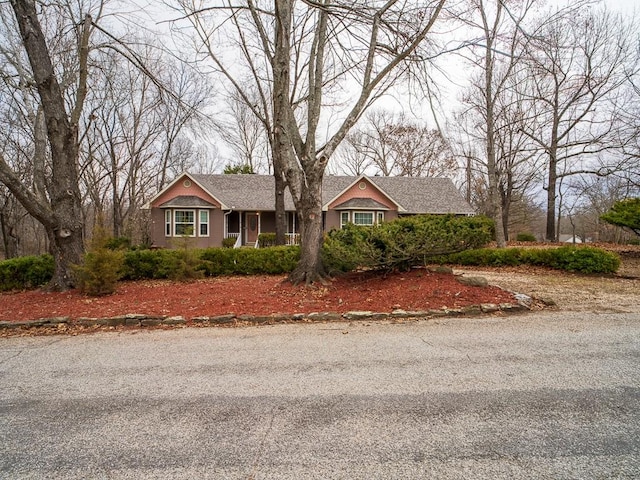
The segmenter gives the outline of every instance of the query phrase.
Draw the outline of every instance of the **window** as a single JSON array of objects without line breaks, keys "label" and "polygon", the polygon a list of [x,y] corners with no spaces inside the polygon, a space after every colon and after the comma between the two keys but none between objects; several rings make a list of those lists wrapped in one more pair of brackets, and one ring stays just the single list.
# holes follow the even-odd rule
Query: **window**
[{"label": "window", "polygon": [[199,210],[199,235],[204,237],[209,236],[209,210]]},{"label": "window", "polygon": [[349,213],[350,212],[341,212],[341,228],[343,228],[346,224],[350,222]]},{"label": "window", "polygon": [[377,212],[377,224],[380,224],[384,222],[384,212]]},{"label": "window", "polygon": [[373,212],[353,212],[353,223],[357,225],[374,225],[374,217]]},{"label": "window", "polygon": [[195,212],[192,210],[174,210],[174,228],[175,236],[195,236]]},{"label": "window", "polygon": [[166,210],[165,213],[165,236],[169,237],[171,234],[172,230],[171,226],[172,222],[172,214],[171,210]]}]

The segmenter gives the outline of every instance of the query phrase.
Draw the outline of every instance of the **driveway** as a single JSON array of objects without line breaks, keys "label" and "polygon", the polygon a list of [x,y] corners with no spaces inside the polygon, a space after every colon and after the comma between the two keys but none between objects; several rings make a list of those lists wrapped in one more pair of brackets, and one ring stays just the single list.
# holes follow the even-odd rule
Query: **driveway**
[{"label": "driveway", "polygon": [[401,323],[336,323],[235,328],[179,329],[72,336],[5,338],[0,344],[0,478],[195,479],[385,479],[640,478],[640,313],[597,314],[546,312],[521,316],[446,319]]}]

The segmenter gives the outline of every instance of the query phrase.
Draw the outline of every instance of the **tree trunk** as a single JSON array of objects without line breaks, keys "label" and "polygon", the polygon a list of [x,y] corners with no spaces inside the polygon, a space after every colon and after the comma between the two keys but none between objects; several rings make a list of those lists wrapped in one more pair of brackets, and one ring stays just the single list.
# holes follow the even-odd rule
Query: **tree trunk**
[{"label": "tree trunk", "polygon": [[301,254],[299,263],[289,276],[289,280],[294,284],[304,283],[309,284],[317,281],[325,282],[326,274],[322,260],[323,227],[322,220],[322,178],[317,181],[309,181],[307,185],[302,186],[298,209],[298,217],[300,225],[300,242]]},{"label": "tree trunk", "polygon": [[29,213],[35,217],[45,227],[55,262],[55,272],[49,287],[54,290],[65,290],[74,287],[72,266],[81,262],[84,249],[81,198],[78,177],[78,122],[86,93],[86,69],[90,17],[86,18],[80,46],[80,73],[75,107],[71,115],[67,114],[64,97],[56,77],[50,54],[36,12],[35,2],[27,0],[16,0],[11,2],[29,60],[44,114],[51,157],[50,199],[49,204],[25,187],[0,157],[0,177]]},{"label": "tree trunk", "polygon": [[279,149],[283,146],[272,140],[271,149],[272,147],[275,187],[275,221],[276,245],[286,245],[286,236],[287,220],[285,206],[285,195],[287,183],[283,173],[284,169],[282,168],[283,164],[282,153]]},{"label": "tree trunk", "polygon": [[15,224],[6,217],[9,217],[0,211],[0,230],[2,234],[5,255],[5,259],[9,259],[18,257],[18,250],[19,238],[16,232]]},{"label": "tree trunk", "polygon": [[545,239],[548,241],[553,242],[557,241],[555,224],[556,216],[556,200],[557,178],[557,160],[555,154],[550,155],[548,174],[549,178],[547,192],[547,205],[546,230]]},{"label": "tree trunk", "polygon": [[[492,49],[493,40],[493,36],[488,28],[484,11],[481,9],[485,26],[485,39],[486,41],[484,78],[485,82],[483,95],[486,103],[486,145],[489,205],[492,218],[495,224],[495,236],[498,249],[506,246],[502,212],[502,204],[499,189],[499,172],[496,164],[495,139],[495,124],[494,107],[496,97],[493,90],[494,72],[494,53]],[[498,15],[499,17],[502,5],[498,2]]]}]

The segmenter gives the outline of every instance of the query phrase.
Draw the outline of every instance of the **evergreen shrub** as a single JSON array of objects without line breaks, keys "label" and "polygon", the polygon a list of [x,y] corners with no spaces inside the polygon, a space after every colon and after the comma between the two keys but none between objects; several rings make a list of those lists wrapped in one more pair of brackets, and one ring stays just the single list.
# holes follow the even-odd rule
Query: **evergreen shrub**
[{"label": "evergreen shrub", "polygon": [[276,245],[276,234],[274,233],[260,233],[258,236],[258,243],[260,248],[264,248],[277,246]]},{"label": "evergreen shrub", "polygon": [[50,281],[54,272],[54,263],[52,255],[42,255],[38,256],[26,256],[9,259],[0,262],[0,291],[21,290],[35,288],[44,285]]},{"label": "evergreen shrub", "polygon": [[94,231],[88,252],[84,255],[82,264],[74,266],[76,284],[80,291],[92,296],[102,296],[114,293],[116,289],[118,280],[123,276],[124,251],[120,248],[113,248],[117,245],[122,243],[109,236],[103,228],[97,227]]},{"label": "evergreen shrub", "polygon": [[533,234],[529,233],[518,233],[516,237],[516,241],[521,242],[535,242],[536,238]]},{"label": "evergreen shrub", "polygon": [[330,272],[352,270],[358,268],[364,268],[390,271],[397,270],[405,271],[414,266],[423,265],[430,262],[432,258],[486,245],[493,237],[493,222],[485,217],[461,217],[450,215],[417,215],[402,218],[375,226],[357,226],[350,224],[339,230],[333,230],[327,234],[324,245],[323,254],[325,265]]},{"label": "evergreen shrub", "polygon": [[525,265],[544,266],[556,269],[580,273],[591,274],[595,273],[607,274],[616,272],[620,265],[620,258],[615,254],[599,248],[582,246],[578,247],[572,246],[564,246],[556,248],[532,248],[476,249],[444,256],[434,259],[437,263],[448,263],[460,265],[487,266],[506,266]]},{"label": "evergreen shrub", "polygon": [[235,245],[237,239],[233,237],[227,237],[222,240],[222,247],[225,248],[233,248]]},{"label": "evergreen shrub", "polygon": [[299,259],[300,251],[298,246],[277,246],[279,247],[230,249],[212,248],[204,250],[201,255],[202,269],[207,276],[230,275],[275,274],[290,273],[295,267]]}]

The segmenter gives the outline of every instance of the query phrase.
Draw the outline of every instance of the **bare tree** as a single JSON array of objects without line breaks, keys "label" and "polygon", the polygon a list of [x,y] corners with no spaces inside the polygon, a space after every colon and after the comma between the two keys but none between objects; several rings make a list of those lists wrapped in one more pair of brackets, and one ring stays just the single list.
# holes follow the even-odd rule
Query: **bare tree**
[{"label": "bare tree", "polygon": [[[56,266],[50,287],[54,289],[66,289],[74,285],[71,266],[80,262],[84,250],[81,199],[77,165],[79,145],[78,129],[87,89],[87,62],[89,54],[89,41],[92,29],[92,17],[85,11],[65,10],[79,15],[73,20],[71,31],[77,48],[73,50],[75,70],[63,72],[61,77],[64,82],[70,81],[64,74],[69,74],[76,86],[71,107],[67,106],[65,94],[58,77],[34,1],[30,0],[14,0],[9,3],[13,10],[24,48],[30,64],[30,75],[36,88],[46,125],[48,145],[51,161],[50,180],[47,184],[47,191],[32,190],[0,155],[0,179],[30,214],[34,216],[45,227]],[[63,7],[53,12],[54,7],[46,7],[49,14],[62,15]]]},{"label": "bare tree", "polygon": [[232,92],[229,97],[230,119],[222,129],[222,137],[235,154],[237,159],[233,163],[234,165],[246,167],[253,173],[271,173],[270,151],[268,144],[268,133],[263,122],[254,114],[237,92]]},{"label": "bare tree", "polygon": [[366,173],[366,172],[372,164],[370,155],[368,149],[362,148],[366,143],[368,136],[362,129],[355,129],[346,135],[344,142],[337,149],[327,169],[353,176],[358,176]]},{"label": "bare tree", "polygon": [[556,225],[558,185],[559,178],[580,174],[606,175],[618,169],[615,165],[598,166],[592,163],[597,154],[611,147],[610,141],[616,119],[614,95],[625,81],[625,67],[632,53],[630,41],[633,37],[629,24],[604,9],[571,10],[571,15],[556,15],[543,20],[540,26],[531,33],[527,47],[528,81],[520,86],[528,99],[522,126],[524,132],[535,142],[546,158],[547,221],[546,228],[546,240],[557,241]]},{"label": "bare tree", "polygon": [[354,151],[352,158],[362,158],[362,165],[366,165],[383,176],[428,176],[432,177],[447,176],[455,176],[457,165],[448,143],[443,137],[439,131],[409,120],[402,114],[396,115],[389,111],[369,111],[365,116],[368,122],[362,129],[354,131],[346,137],[346,144]]},{"label": "bare tree", "polygon": [[[301,224],[301,260],[289,278],[295,283],[304,281],[308,283],[323,278],[324,271],[320,256],[322,240],[322,178],[329,159],[346,135],[401,64],[418,48],[432,28],[444,5],[444,1],[411,6],[404,2],[391,1],[378,5],[353,3],[345,4],[322,2],[302,15],[309,16],[311,28],[308,35],[312,39],[306,63],[308,67],[306,114],[306,121],[298,123],[290,95],[291,77],[289,69],[292,62],[291,46],[292,24],[295,14],[292,0],[275,0],[276,36],[273,65],[274,79],[274,118],[276,142],[289,153],[275,167],[282,170],[287,179]],[[360,47],[349,50],[354,59],[359,52],[359,63],[358,92],[344,120],[322,146],[317,145],[318,129],[322,111],[328,55],[332,47],[337,48],[340,38],[350,32],[358,32],[349,39]],[[346,18],[351,20],[350,30],[342,29]],[[353,76],[356,72],[348,69]]]},{"label": "bare tree", "polygon": [[500,193],[501,173],[498,162],[499,126],[499,119],[498,103],[510,86],[510,82],[521,57],[524,22],[530,12],[534,2],[530,0],[519,2],[504,0],[475,0],[468,11],[459,17],[466,25],[479,33],[478,37],[470,42],[472,55],[469,60],[482,72],[474,81],[472,94],[467,95],[466,100],[481,118],[480,126],[485,148],[484,164],[488,189],[488,210],[495,223],[497,246],[503,248],[506,244],[503,205]]}]

